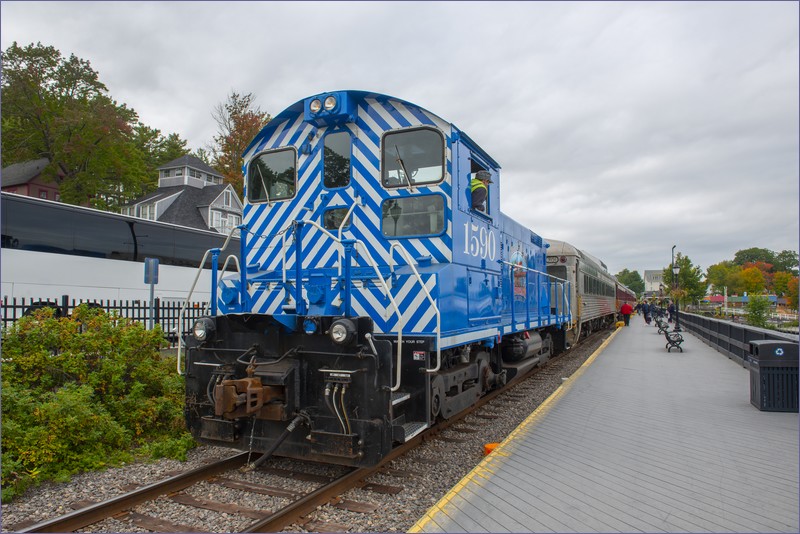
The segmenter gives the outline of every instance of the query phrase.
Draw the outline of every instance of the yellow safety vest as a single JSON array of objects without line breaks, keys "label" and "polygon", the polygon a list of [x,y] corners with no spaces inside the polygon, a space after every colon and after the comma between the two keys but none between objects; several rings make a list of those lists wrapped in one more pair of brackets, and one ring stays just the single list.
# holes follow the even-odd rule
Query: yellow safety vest
[{"label": "yellow safety vest", "polygon": [[473,193],[479,188],[483,188],[488,190],[486,186],[482,181],[477,179],[478,178],[473,178],[470,185],[471,189],[471,193]]}]

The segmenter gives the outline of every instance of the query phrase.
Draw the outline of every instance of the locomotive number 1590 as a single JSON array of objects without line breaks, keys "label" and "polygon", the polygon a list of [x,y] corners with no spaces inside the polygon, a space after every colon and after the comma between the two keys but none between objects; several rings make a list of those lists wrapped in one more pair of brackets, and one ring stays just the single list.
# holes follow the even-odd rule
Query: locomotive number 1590
[{"label": "locomotive number 1590", "polygon": [[496,256],[496,238],[493,230],[488,229],[485,227],[480,227],[476,224],[471,222],[465,222],[465,229],[464,238],[465,244],[464,253],[484,259],[494,260]]}]

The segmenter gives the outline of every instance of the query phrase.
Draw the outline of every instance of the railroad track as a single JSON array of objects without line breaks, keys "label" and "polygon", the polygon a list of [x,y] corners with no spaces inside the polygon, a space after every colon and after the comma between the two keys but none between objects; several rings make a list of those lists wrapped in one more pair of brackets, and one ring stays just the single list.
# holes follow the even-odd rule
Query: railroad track
[{"label": "railroad track", "polygon": [[[328,477],[296,470],[292,471],[263,466],[258,471],[313,483],[322,483],[319,487],[303,494],[295,490],[244,481],[225,475],[235,472],[246,464],[250,455],[246,451],[223,460],[138,488],[106,501],[73,503],[84,506],[70,513],[23,528],[13,529],[17,532],[73,532],[112,517],[120,521],[127,521],[141,528],[157,532],[197,532],[197,526],[176,523],[132,510],[139,505],[166,496],[182,505],[212,510],[257,519],[240,532],[277,532],[292,524],[307,525],[311,531],[340,530],[341,525],[321,524],[310,524],[306,516],[321,505],[330,504],[355,512],[373,512],[375,507],[366,503],[349,501],[339,497],[353,487],[364,486],[377,492],[390,493],[400,491],[404,488],[363,483],[367,478],[381,471],[392,472],[384,468],[388,463],[460,421],[463,417],[458,417],[440,428],[428,431],[397,448],[379,464],[370,468],[349,469],[346,473],[332,479]],[[183,490],[200,482],[206,482],[244,491],[258,493],[291,500],[289,504],[272,513],[262,510],[245,508],[234,504],[211,501],[194,497]],[[469,427],[463,427],[458,431],[469,432]]]},{"label": "railroad track", "polygon": [[[479,420],[492,420],[499,416],[481,409],[502,395],[506,401],[514,402],[529,394],[530,388],[525,380],[537,374],[549,375],[549,365],[533,370],[504,388],[493,391],[471,408],[425,432],[397,448],[378,465],[371,468],[358,469],[338,468],[344,472],[334,477],[311,474],[302,469],[303,462],[292,463],[298,467],[287,470],[274,468],[269,462],[260,467],[256,472],[309,482],[310,489],[303,491],[244,481],[228,474],[235,473],[249,461],[249,453],[245,452],[131,491],[107,501],[96,503],[84,502],[81,508],[70,513],[23,528],[14,528],[15,532],[70,532],[85,528],[111,517],[143,529],[160,532],[184,532],[199,531],[197,526],[181,524],[133,510],[144,503],[166,496],[181,505],[212,510],[236,517],[246,525],[231,529],[242,532],[278,532],[294,524],[308,531],[347,531],[349,526],[315,521],[311,513],[325,505],[338,507],[353,512],[374,513],[377,505],[344,499],[342,495],[350,489],[359,487],[381,493],[392,493],[402,491],[402,487],[367,483],[368,479],[379,472],[399,477],[414,476],[418,473],[403,473],[388,468],[390,463],[427,441],[439,440],[449,444],[457,444],[467,440],[457,436],[470,434],[480,430],[463,422],[472,413]],[[251,508],[199,498],[186,491],[191,486],[204,482],[291,501],[275,511]]]}]

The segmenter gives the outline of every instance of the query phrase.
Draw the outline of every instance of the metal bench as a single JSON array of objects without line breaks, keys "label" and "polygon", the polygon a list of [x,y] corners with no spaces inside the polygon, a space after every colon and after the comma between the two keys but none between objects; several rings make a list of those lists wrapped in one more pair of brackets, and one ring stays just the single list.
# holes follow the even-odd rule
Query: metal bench
[{"label": "metal bench", "polygon": [[663,317],[657,317],[655,320],[659,333],[662,334],[666,333],[669,329],[669,324],[665,321]]},{"label": "metal bench", "polygon": [[672,348],[678,348],[682,352],[681,344],[684,340],[681,334],[677,332],[672,332],[664,331],[664,334],[667,341],[665,347],[670,353]]}]

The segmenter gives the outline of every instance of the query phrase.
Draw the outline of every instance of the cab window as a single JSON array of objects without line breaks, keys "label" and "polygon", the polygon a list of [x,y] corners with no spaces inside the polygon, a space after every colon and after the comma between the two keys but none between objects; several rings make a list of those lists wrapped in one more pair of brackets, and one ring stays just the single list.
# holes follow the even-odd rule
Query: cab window
[{"label": "cab window", "polygon": [[393,198],[385,200],[382,205],[382,234],[387,237],[396,237],[430,235],[438,235],[444,231],[444,198],[440,195],[427,195],[425,196],[417,196]]},{"label": "cab window", "polygon": [[382,158],[381,162],[382,174],[382,182],[385,187],[408,187],[439,182],[444,178],[444,137],[440,131],[430,128],[417,128],[387,133],[383,138]]},{"label": "cab window", "polygon": [[294,149],[281,149],[260,154],[250,162],[247,180],[247,192],[248,200],[253,203],[270,202],[289,199],[295,196],[296,188],[296,155]]},{"label": "cab window", "polygon": [[[332,230],[338,230],[348,213],[349,208],[333,208],[325,211],[323,215],[323,225],[325,229]],[[343,228],[343,229],[347,229],[352,221],[352,217]]]},{"label": "cab window", "polygon": [[350,182],[351,139],[349,132],[337,132],[327,134],[324,139],[324,186],[327,188],[335,188],[348,186]]}]

